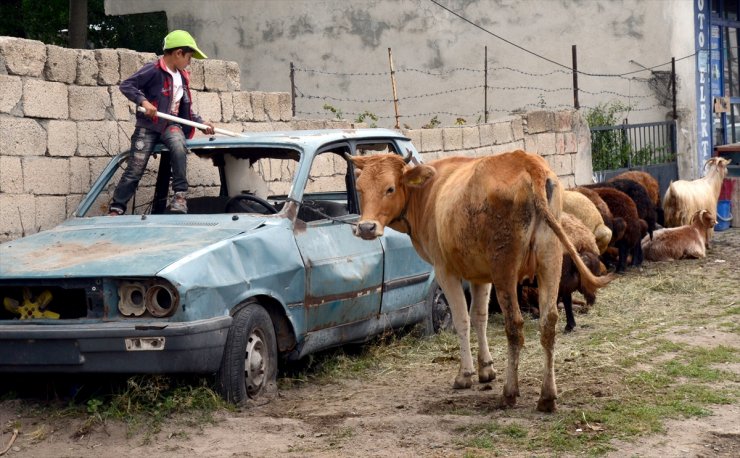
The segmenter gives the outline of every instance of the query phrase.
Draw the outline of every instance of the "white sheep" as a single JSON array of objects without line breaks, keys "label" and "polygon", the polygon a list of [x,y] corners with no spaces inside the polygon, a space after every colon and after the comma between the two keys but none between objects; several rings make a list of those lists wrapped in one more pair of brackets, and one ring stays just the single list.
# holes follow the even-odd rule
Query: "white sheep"
[{"label": "white sheep", "polygon": [[[666,192],[663,202],[666,227],[677,227],[690,224],[693,216],[700,210],[707,210],[716,220],[716,210],[723,180],[727,173],[727,165],[731,161],[719,157],[715,157],[708,160],[704,165],[708,170],[706,176],[692,181],[680,180],[672,182]],[[708,229],[708,236],[707,245],[713,234],[713,227]]]},{"label": "white sheep", "polygon": [[703,258],[706,254],[706,247],[709,229],[714,227],[716,220],[708,210],[700,210],[693,215],[692,223],[681,227],[661,229],[653,233],[653,241],[646,236],[641,242],[644,258],[650,261],[663,261],[690,258]]}]

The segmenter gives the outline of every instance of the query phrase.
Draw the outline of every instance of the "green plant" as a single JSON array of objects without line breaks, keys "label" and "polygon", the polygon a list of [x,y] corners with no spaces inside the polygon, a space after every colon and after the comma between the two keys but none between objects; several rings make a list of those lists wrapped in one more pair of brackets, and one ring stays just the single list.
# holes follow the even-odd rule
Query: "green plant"
[{"label": "green plant", "polygon": [[455,121],[455,125],[464,125],[466,124],[466,120],[464,118],[458,117]]},{"label": "green plant", "polygon": [[[613,169],[625,167],[630,163],[631,148],[624,130],[600,130],[592,131],[592,158],[594,171]],[[619,126],[618,115],[630,110],[629,107],[618,101],[601,104],[587,112],[586,119],[590,128]]]},{"label": "green plant", "polygon": [[422,125],[422,129],[431,129],[439,126],[442,123],[437,119],[439,118],[435,115],[427,124]]},{"label": "green plant", "polygon": [[362,113],[358,115],[355,121],[355,122],[359,123],[366,122],[367,119],[369,119],[373,122],[368,123],[369,127],[373,128],[377,127],[378,116],[373,113],[366,110]]},{"label": "green plant", "polygon": [[343,119],[343,114],[342,110],[335,107],[329,104],[324,104],[323,109],[329,111],[333,114],[335,118],[339,120]]}]

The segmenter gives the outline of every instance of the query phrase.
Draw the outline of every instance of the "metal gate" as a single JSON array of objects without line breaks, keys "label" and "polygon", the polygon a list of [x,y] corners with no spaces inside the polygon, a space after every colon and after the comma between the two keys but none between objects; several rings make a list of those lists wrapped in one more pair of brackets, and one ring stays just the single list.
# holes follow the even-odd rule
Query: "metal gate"
[{"label": "metal gate", "polygon": [[629,170],[639,170],[644,171],[656,178],[659,183],[661,198],[664,194],[671,182],[678,179],[678,172],[676,158],[677,151],[676,142],[676,126],[674,121],[667,121],[637,124],[624,124],[616,126],[591,127],[592,145],[592,161],[594,176],[597,182],[601,182]]}]

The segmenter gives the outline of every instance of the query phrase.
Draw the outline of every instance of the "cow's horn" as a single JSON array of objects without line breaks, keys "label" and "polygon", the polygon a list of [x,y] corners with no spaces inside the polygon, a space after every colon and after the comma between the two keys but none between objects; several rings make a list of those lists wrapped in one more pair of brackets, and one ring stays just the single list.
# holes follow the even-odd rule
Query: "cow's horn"
[{"label": "cow's horn", "polygon": [[406,156],[403,157],[404,162],[407,164],[411,161],[412,157],[412,152],[410,149],[406,149],[407,153]]},{"label": "cow's horn", "polygon": [[353,156],[346,152],[344,152],[343,155],[348,161],[352,162]]}]

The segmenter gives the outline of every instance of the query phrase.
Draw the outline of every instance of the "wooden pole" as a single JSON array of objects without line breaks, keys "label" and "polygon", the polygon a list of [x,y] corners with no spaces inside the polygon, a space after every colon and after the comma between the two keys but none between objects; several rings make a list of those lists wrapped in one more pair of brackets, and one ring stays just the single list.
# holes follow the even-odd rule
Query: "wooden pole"
[{"label": "wooden pole", "polygon": [[577,111],[580,107],[578,97],[578,82],[577,75],[578,77],[577,64],[577,52],[576,45],[572,45],[572,57],[573,87],[574,107]]},{"label": "wooden pole", "polygon": [[395,118],[395,128],[400,130],[400,119],[399,114],[397,93],[396,86],[395,76],[395,72],[393,64],[391,48],[388,48],[389,61],[392,87],[393,98],[394,102]]},{"label": "wooden pole", "polygon": [[290,74],[291,94],[291,98],[292,116],[295,117],[296,113],[296,106],[295,101],[296,97],[295,76],[295,70],[294,63],[290,61]]},{"label": "wooden pole", "polygon": [[675,61],[675,57],[672,57],[671,77],[672,93],[672,112],[673,120],[677,119],[676,96],[676,78]]},{"label": "wooden pole", "polygon": [[488,68],[487,63],[487,45],[484,48],[484,123],[488,122],[487,98],[487,91],[488,87],[487,82],[487,78],[488,74],[487,69]]}]

